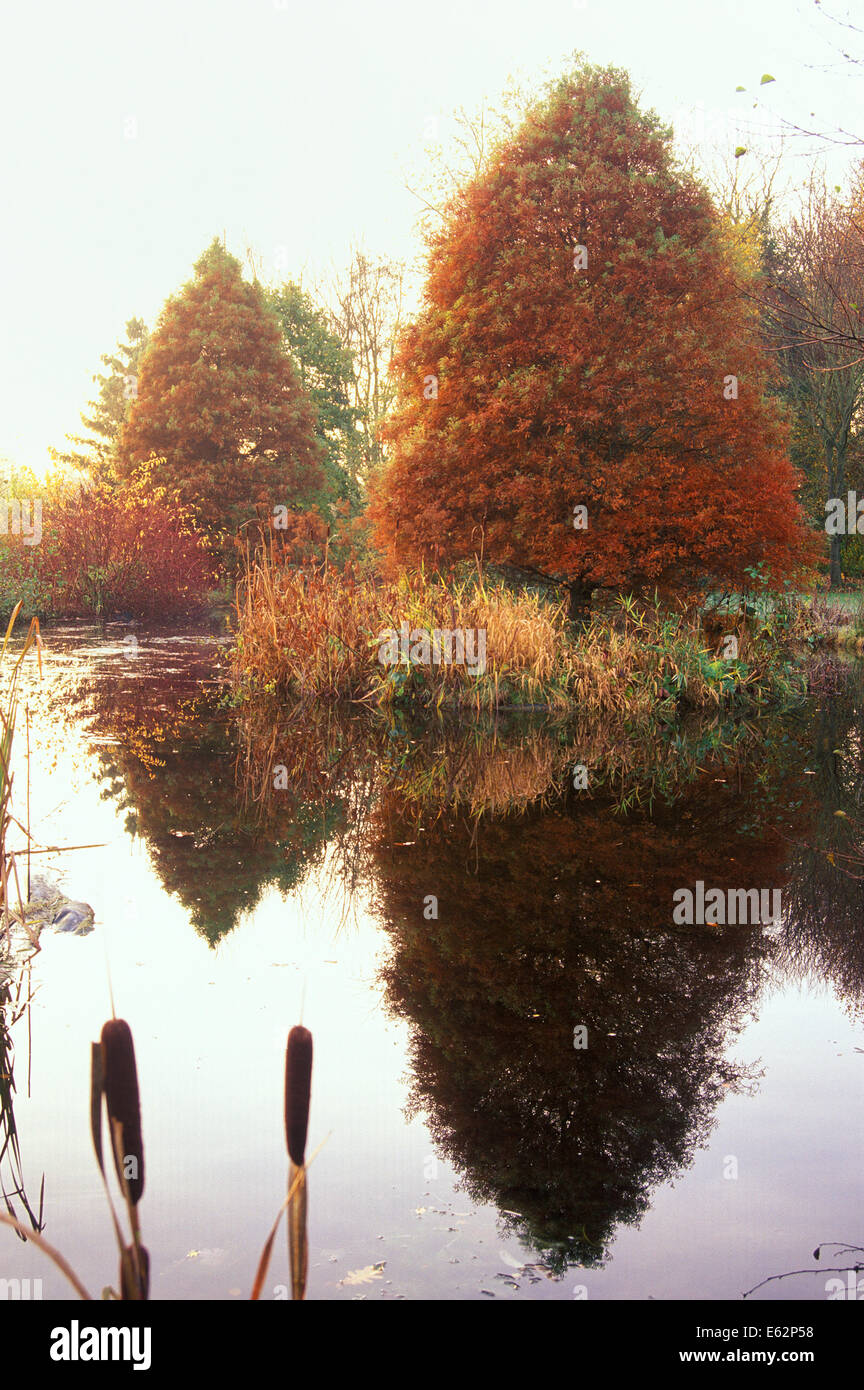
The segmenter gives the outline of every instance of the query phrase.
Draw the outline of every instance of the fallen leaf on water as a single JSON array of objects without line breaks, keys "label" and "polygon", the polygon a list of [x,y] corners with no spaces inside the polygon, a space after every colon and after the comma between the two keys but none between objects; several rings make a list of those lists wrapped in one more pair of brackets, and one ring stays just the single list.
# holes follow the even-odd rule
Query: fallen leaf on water
[{"label": "fallen leaf on water", "polygon": [[351,1271],[338,1283],[353,1286],[366,1284],[383,1278],[382,1272],[386,1262],[382,1262]]}]

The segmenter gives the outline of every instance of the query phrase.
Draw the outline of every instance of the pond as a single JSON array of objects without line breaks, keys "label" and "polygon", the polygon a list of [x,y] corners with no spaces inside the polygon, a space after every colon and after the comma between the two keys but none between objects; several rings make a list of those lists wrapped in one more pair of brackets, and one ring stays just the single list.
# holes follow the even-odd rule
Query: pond
[{"label": "pond", "polygon": [[[811,1253],[820,1242],[860,1242],[864,1184],[864,693],[856,667],[826,658],[814,663],[807,704],[750,724],[665,728],[643,753],[592,730],[509,723],[494,730],[389,724],[365,712],[241,710],[224,699],[228,639],[222,630],[146,630],[116,625],[48,629],[41,676],[28,660],[15,751],[15,813],[25,821],[28,735],[31,872],[59,876],[64,894],[93,906],[96,929],[81,936],[42,930],[39,951],[4,986],[5,1132],[15,1117],[19,1158],[7,1145],[0,1174],[16,1216],[41,1215],[42,1232],[95,1296],[116,1280],[116,1247],[89,1131],[90,1047],[114,1008],[133,1028],[140,1081],[147,1184],[139,1207],[154,1299],[248,1299],[262,1246],[285,1193],[284,1052],[287,1031],[301,1019],[314,1036],[309,1179],[309,1299],[321,1300],[735,1299],[773,1275],[819,1269],[760,1286],[751,1298],[823,1300],[841,1296],[827,1267],[855,1262]],[[779,893],[779,915],[729,924],[673,921],[673,895],[698,886]],[[0,1279],[41,1279],[44,1299],[68,1298],[69,1286],[39,1250],[0,1227]],[[289,1281],[284,1231],[277,1241],[262,1298],[283,1298]]]}]

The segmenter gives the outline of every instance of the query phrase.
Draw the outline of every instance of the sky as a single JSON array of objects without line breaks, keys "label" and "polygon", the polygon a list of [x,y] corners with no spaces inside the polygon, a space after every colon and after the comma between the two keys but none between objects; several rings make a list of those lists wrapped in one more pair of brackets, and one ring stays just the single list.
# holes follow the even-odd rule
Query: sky
[{"label": "sky", "polygon": [[[421,173],[428,138],[451,139],[453,110],[495,100],[513,76],[532,88],[564,70],[576,49],[592,62],[628,69],[643,103],[674,124],[682,139],[711,150],[755,144],[737,122],[754,121],[770,145],[783,118],[827,129],[864,122],[864,69],[842,61],[839,45],[864,55],[864,38],[834,25],[821,11],[864,25],[864,0],[714,0],[706,6],[687,0],[385,0],[97,0],[41,0],[32,6],[2,0],[0,38],[5,59],[0,103],[0,457],[43,472],[96,391],[91,379],[133,315],[153,324],[165,299],[190,278],[194,262],[216,235],[240,258],[252,247],[266,278],[320,279],[348,264],[352,246],[412,262],[421,250],[416,228],[421,205],[405,184]],[[790,177],[806,178],[814,145],[795,137],[787,143]],[[854,151],[827,147],[831,178],[843,179]]]}]

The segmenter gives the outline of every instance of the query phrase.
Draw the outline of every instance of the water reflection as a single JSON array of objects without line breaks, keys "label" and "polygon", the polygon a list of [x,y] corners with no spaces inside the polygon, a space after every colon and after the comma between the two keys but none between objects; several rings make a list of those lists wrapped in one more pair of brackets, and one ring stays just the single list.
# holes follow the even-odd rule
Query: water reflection
[{"label": "water reflection", "polygon": [[[389,725],[362,711],[340,718],[328,711],[227,708],[211,643],[199,650],[139,645],[132,664],[124,653],[71,669],[55,708],[87,725],[105,796],[123,810],[128,834],[145,840],[157,875],[201,935],[214,944],[254,910],[268,887],[287,895],[325,864],[349,901],[361,888],[370,893],[391,945],[382,976],[387,1007],[410,1029],[411,1111],[424,1117],[439,1153],[453,1164],[473,1199],[495,1203],[508,1230],[554,1269],[602,1266],[619,1227],[640,1223],[658,1187],[685,1171],[709,1136],[723,1095],[758,1084],[758,1070],[728,1061],[730,1039],[753,1016],[767,981],[812,976],[830,981],[852,1009],[864,1004],[864,754],[860,684],[839,666],[820,666],[808,705],[756,725],[718,721],[657,729],[649,742],[636,743],[626,730],[545,724],[501,724],[493,728]],[[779,927],[674,927],[673,893],[698,881],[725,887],[780,889],[784,911]],[[587,786],[573,785],[576,765],[587,768]],[[587,1047],[574,1047],[574,1028],[587,1029]]]},{"label": "water reflection", "polygon": [[124,813],[127,834],[144,840],[162,885],[184,906],[195,929],[214,945],[256,907],[268,886],[290,894],[322,858],[324,845],[343,814],[337,801],[314,805],[289,792],[273,805],[265,823],[235,778],[236,730],[226,709],[212,645],[202,642],[180,653],[167,637],[161,645],[138,642],[131,657],[119,644],[106,671],[103,648],[94,648],[101,659],[97,667],[74,672],[55,695],[54,710],[69,719],[86,722],[104,797]]},{"label": "water reflection", "polygon": [[859,677],[844,663],[828,659],[813,676],[816,693],[807,714],[807,737],[804,749],[810,819],[807,833],[790,840],[787,864],[789,881],[785,896],[784,931],[778,945],[778,956],[788,975],[799,980],[808,977],[827,981],[854,1012],[864,1011],[864,698]]},{"label": "water reflection", "polygon": [[[638,1222],[655,1188],[682,1170],[709,1131],[722,1092],[752,1079],[724,1059],[730,1035],[753,1009],[773,941],[757,928],[673,928],[671,921],[672,890],[699,875],[707,881],[783,884],[782,853],[776,839],[763,835],[742,842],[709,785],[680,800],[676,817],[662,814],[622,827],[598,809],[483,822],[476,830],[459,817],[441,816],[409,850],[392,846],[391,828],[408,838],[408,822],[392,804],[375,852],[382,906],[394,943],[387,978],[390,1005],[412,1024],[413,1107],[425,1113],[443,1153],[466,1174],[471,1196],[493,1201],[506,1212],[514,1233],[554,1268],[601,1263],[618,1225]],[[421,905],[429,892],[438,898],[438,921],[424,921]],[[586,1048],[574,1047],[575,1026],[587,1028]]]}]

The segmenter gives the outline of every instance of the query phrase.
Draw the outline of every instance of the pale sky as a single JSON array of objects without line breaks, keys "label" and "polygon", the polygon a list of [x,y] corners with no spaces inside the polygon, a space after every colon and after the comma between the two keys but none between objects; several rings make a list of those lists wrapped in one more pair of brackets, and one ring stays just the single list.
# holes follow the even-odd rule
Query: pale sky
[{"label": "pale sky", "polygon": [[[406,260],[416,255],[418,203],[404,184],[421,159],[433,116],[445,141],[450,112],[498,97],[511,75],[530,83],[563,70],[573,50],[629,70],[645,105],[715,146],[736,145],[735,114],[762,120],[751,104],[758,99],[776,116],[806,121],[813,110],[822,127],[864,124],[864,69],[845,65],[830,45],[843,43],[864,54],[864,38],[831,25],[810,0],[462,0],[154,0],[133,4],[116,0],[19,0],[2,8],[2,219],[0,223],[0,455],[44,471],[49,444],[61,448],[95,390],[90,379],[134,315],[152,325],[165,299],[190,277],[194,262],[216,234],[241,258],[249,244],[263,260],[265,279],[283,265],[286,276],[314,278],[348,262],[351,244]],[[864,0],[830,0],[821,8],[864,25]],[[810,160],[793,140],[789,167],[804,178]],[[840,179],[853,151],[834,153],[832,169]],[[777,81],[758,86],[766,71]]]}]

